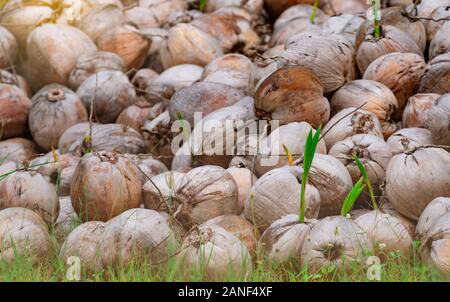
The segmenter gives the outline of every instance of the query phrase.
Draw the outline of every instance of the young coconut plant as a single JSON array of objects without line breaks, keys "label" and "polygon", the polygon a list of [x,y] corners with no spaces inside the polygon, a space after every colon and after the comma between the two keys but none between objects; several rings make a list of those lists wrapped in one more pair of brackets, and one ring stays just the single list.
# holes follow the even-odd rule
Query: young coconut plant
[{"label": "young coconut plant", "polygon": [[113,152],[100,151],[86,154],[82,157],[73,175],[70,187],[70,194],[73,206],[77,214],[83,222],[93,220],[106,221],[131,208],[139,208],[141,199],[141,183],[136,169],[128,158]]},{"label": "young coconut plant", "polygon": [[[317,147],[320,140],[320,129],[319,127],[315,134],[310,130],[306,141],[305,150],[303,158],[303,169],[301,179],[301,185],[299,199],[299,210],[298,215],[292,214],[286,215],[275,221],[264,231],[259,242],[259,250],[264,253],[270,262],[277,264],[285,263],[292,259],[300,264],[300,257],[304,242],[309,235],[310,230],[318,221],[314,219],[306,219],[306,193],[309,174]],[[292,159],[287,148],[285,148],[292,164]]]}]

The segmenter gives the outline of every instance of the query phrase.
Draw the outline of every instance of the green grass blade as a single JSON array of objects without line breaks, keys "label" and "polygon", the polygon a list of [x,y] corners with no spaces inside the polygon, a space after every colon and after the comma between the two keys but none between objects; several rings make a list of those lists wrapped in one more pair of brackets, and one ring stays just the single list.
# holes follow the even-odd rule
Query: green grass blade
[{"label": "green grass blade", "polygon": [[368,175],[367,171],[365,167],[361,161],[357,156],[355,153],[353,156],[353,159],[359,170],[368,188],[371,201],[373,209],[377,209],[378,207],[375,198],[372,185]]},{"label": "green grass blade", "polygon": [[349,192],[344,200],[341,210],[341,215],[345,217],[351,210],[354,204],[360,195],[366,185],[363,182],[363,178],[360,178],[359,180],[354,186],[350,192]]}]

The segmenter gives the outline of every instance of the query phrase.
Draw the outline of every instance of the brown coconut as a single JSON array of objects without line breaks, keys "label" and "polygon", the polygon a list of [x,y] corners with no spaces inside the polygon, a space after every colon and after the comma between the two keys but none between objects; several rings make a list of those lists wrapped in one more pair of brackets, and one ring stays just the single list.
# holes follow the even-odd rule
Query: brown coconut
[{"label": "brown coconut", "polygon": [[445,213],[450,212],[450,198],[444,197],[437,197],[430,202],[426,207],[420,216],[416,229],[416,233],[419,240],[425,238],[427,234],[440,217],[444,215]]},{"label": "brown coconut", "polygon": [[408,53],[413,53],[423,57],[423,53],[416,43],[408,34],[393,26],[387,25],[381,27],[381,37],[378,39],[374,37],[374,28],[372,23],[366,23],[361,26],[356,42],[357,51],[356,52],[356,61],[360,72],[364,74],[368,66],[376,59],[386,54],[395,52]]},{"label": "brown coconut", "polygon": [[279,67],[284,66],[301,66],[310,70],[318,77],[324,88],[324,93],[327,94],[336,90],[348,82],[356,79],[356,71],[354,57],[355,52],[353,46],[343,37],[339,35],[327,35],[315,33],[299,33],[289,38],[285,45],[285,51],[279,60]]},{"label": "brown coconut", "polygon": [[29,36],[27,43],[28,64],[31,66],[30,71],[31,85],[34,90],[36,90],[47,84],[58,83],[67,86],[70,73],[76,65],[77,60],[81,55],[85,55],[96,51],[96,46],[86,34],[76,28],[67,25],[51,24],[46,24],[36,28]]},{"label": "brown coconut", "polygon": [[250,76],[249,83],[249,91],[250,95],[254,95],[256,91],[260,85],[264,80],[274,72],[278,70],[278,64],[275,59],[283,53],[284,49],[284,45],[277,45],[276,47],[270,48],[260,55],[255,58],[253,64]]},{"label": "brown coconut", "polygon": [[431,60],[428,64],[428,66],[420,81],[419,86],[418,92],[423,93],[429,93],[444,94],[450,92],[450,53],[446,53],[438,56]]},{"label": "brown coconut", "polygon": [[141,131],[144,125],[150,111],[152,107],[148,102],[144,100],[140,100],[124,109],[119,115],[116,120],[116,123],[119,124],[125,125],[134,129],[139,132]]},{"label": "brown coconut", "polygon": [[252,269],[251,256],[245,244],[235,236],[221,227],[215,226],[203,226],[190,233],[184,241],[180,252],[176,257],[180,273],[185,277],[190,276],[194,273],[199,274],[202,280],[223,280],[231,277],[234,279],[244,279],[251,273]]},{"label": "brown coconut", "polygon": [[54,229],[56,238],[60,242],[64,242],[67,237],[77,225],[79,221],[74,209],[73,208],[71,200],[69,196],[65,196],[59,198],[60,209],[58,217],[55,223]]},{"label": "brown coconut", "polygon": [[110,30],[100,36],[96,41],[99,50],[112,52],[118,54],[123,60],[125,66],[125,70],[138,69],[144,64],[146,57],[151,45],[151,40],[139,32],[134,26],[128,25],[123,25],[118,27],[110,29]]},{"label": "brown coconut", "polygon": [[246,201],[250,194],[251,189],[255,182],[256,182],[257,178],[252,172],[252,171],[245,167],[236,166],[232,166],[226,170],[231,174],[235,181],[238,186],[238,199],[237,214],[241,214],[243,212]]},{"label": "brown coconut", "polygon": [[432,138],[431,133],[428,129],[418,128],[404,128],[397,131],[388,138],[387,142],[393,154],[399,154],[409,150],[409,149],[432,144]]},{"label": "brown coconut", "polygon": [[99,246],[105,231],[105,223],[97,221],[90,221],[82,224],[75,228],[67,237],[60,251],[60,256],[66,263],[70,257],[79,257],[81,264],[81,270],[87,274],[99,272],[103,269],[102,259],[107,252],[100,249]]},{"label": "brown coconut", "polygon": [[323,95],[323,87],[318,77],[310,71],[302,67],[286,67],[276,71],[266,78],[258,88],[255,94],[255,105],[256,115],[261,118],[267,117],[268,119],[278,120],[283,124],[299,121],[304,121],[310,123],[313,127],[317,127],[327,122],[330,115],[330,107],[328,101]]},{"label": "brown coconut", "polygon": [[16,40],[12,33],[10,33],[7,29],[0,25],[0,38],[2,41],[0,52],[0,69],[13,67],[16,57],[18,53],[18,45]]},{"label": "brown coconut", "polygon": [[0,110],[1,136],[2,139],[25,135],[28,129],[28,116],[32,103],[25,93],[21,89],[16,86],[5,84],[0,84],[0,99],[1,103]]},{"label": "brown coconut", "polygon": [[205,11],[208,12],[212,12],[219,9],[224,8],[232,7],[232,8],[240,6],[246,10],[251,14],[256,14],[256,15],[260,14],[263,8],[264,0],[250,0],[243,3],[239,0],[211,0],[207,2],[206,1]]},{"label": "brown coconut", "polygon": [[183,11],[187,10],[188,5],[186,1],[182,0],[139,0],[139,6],[142,7],[149,8],[152,12],[154,16],[157,20],[163,24],[167,21],[171,14],[176,11]]},{"label": "brown coconut", "polygon": [[429,52],[429,59],[432,59],[442,54],[448,53],[450,50],[450,40],[449,36],[450,32],[450,22],[447,22],[439,29],[431,42]]},{"label": "brown coconut", "polygon": [[[399,213],[410,219],[417,221],[425,208],[433,199],[437,197],[450,195],[450,153],[442,149],[436,148],[419,148],[414,150],[396,155],[390,161],[386,171],[386,181],[385,192],[388,199]],[[418,186],[419,182],[422,185]]]},{"label": "brown coconut", "polygon": [[420,93],[414,95],[409,98],[407,103],[404,109],[402,117],[402,126],[406,128],[414,127],[425,128],[429,110],[440,96],[439,94],[429,93]]},{"label": "brown coconut", "polygon": [[[299,198],[301,191],[301,179],[302,169],[298,167],[282,167],[270,171],[259,178],[253,186],[245,204],[244,213],[244,217],[255,225],[255,227],[261,231],[265,230],[275,221],[288,214],[297,214],[299,211]],[[310,182],[306,187],[305,195],[306,205],[306,218],[317,218],[321,204],[321,200],[319,192],[315,186]]]},{"label": "brown coconut", "polygon": [[[426,27],[427,37],[428,42],[431,42],[436,34],[443,25],[449,21],[450,21],[450,1],[447,5],[443,5],[438,7],[434,10],[430,16],[431,20],[427,20],[429,21]],[[432,21],[434,20],[440,20],[441,21]]]},{"label": "brown coconut", "polygon": [[323,219],[316,224],[311,230],[309,235],[303,245],[301,256],[301,261],[302,265],[307,267],[309,271],[317,272],[324,268],[333,266],[339,269],[349,270],[354,263],[362,263],[365,258],[364,256],[372,250],[371,243],[368,237],[356,223],[350,219],[340,216],[331,216]]},{"label": "brown coconut", "polygon": [[22,163],[26,161],[30,160],[38,153],[37,148],[33,141],[23,138],[18,137],[18,138],[7,139],[0,142],[0,159],[3,161],[13,161],[17,163]]},{"label": "brown coconut", "polygon": [[52,84],[44,87],[32,97],[32,106],[28,117],[30,130],[34,140],[42,149],[48,151],[53,148],[57,148],[59,139],[66,129],[80,122],[87,121],[88,117],[86,109],[76,93],[61,85],[57,84]]},{"label": "brown coconut", "polygon": [[103,123],[109,123],[114,122],[122,110],[136,102],[136,96],[134,88],[125,74],[119,71],[101,71],[88,77],[80,86],[77,90],[77,94],[89,112],[92,104],[93,114],[97,121]]},{"label": "brown coconut", "polygon": [[118,27],[125,21],[125,17],[122,8],[117,5],[113,4],[102,5],[96,6],[90,9],[85,13],[81,15],[80,19],[75,22],[76,27],[83,31],[85,33],[94,41],[109,31]]},{"label": "brown coconut", "polygon": [[144,154],[136,154],[138,155],[130,154],[125,154],[125,156],[132,161],[133,165],[137,168],[139,177],[143,186],[148,180],[150,178],[168,171],[167,167],[160,161],[154,158],[150,155]]},{"label": "brown coconut", "polygon": [[[90,127],[90,123],[88,122],[83,122],[72,126],[67,129],[66,130],[61,136],[58,143],[58,149],[60,153],[64,153],[68,152],[69,149],[72,144],[81,137],[82,137],[89,131]],[[92,123],[92,128],[96,127],[96,126],[100,124],[94,123]]]},{"label": "brown coconut", "polygon": [[78,215],[82,221],[98,220],[102,221],[106,221],[131,208],[136,208],[140,206],[141,192],[141,184],[136,168],[132,165],[131,161],[121,155],[110,152],[104,152],[89,153],[82,157],[73,175],[70,190],[70,194],[73,206]]},{"label": "brown coconut", "polygon": [[418,88],[419,82],[426,68],[426,64],[422,56],[410,53],[392,53],[379,57],[368,66],[364,74],[363,79],[377,81],[387,86],[394,94],[398,103],[399,110],[402,111],[406,104],[409,98],[415,94]]},{"label": "brown coconut", "polygon": [[450,145],[450,93],[442,95],[439,99],[438,98],[429,110],[427,119],[426,126],[431,132],[434,144],[446,145]]},{"label": "brown coconut", "polygon": [[[169,171],[153,176],[148,180],[145,183],[142,188],[142,193],[143,201],[145,208],[153,209],[159,211],[163,211],[170,212],[171,210],[170,204],[174,195],[174,191],[175,187],[183,178],[185,173],[182,173],[174,171]],[[171,213],[172,215],[175,213]]]},{"label": "brown coconut", "polygon": [[269,13],[273,18],[277,17],[284,11],[288,9],[288,8],[298,4],[307,4],[312,5],[314,4],[314,0],[284,0],[280,1],[268,0],[264,0],[264,3],[266,8]]},{"label": "brown coconut", "polygon": [[0,70],[0,84],[4,84],[13,85],[18,87],[24,91],[27,95],[27,96],[31,98],[32,97],[32,93],[27,81],[26,81],[24,77],[20,75],[13,72],[10,72],[6,70]]},{"label": "brown coconut", "polygon": [[35,212],[50,226],[57,218],[59,211],[59,202],[55,186],[51,183],[42,175],[36,171],[28,170],[18,171],[10,175],[0,182],[0,208],[2,209],[14,207],[20,207],[27,208]]},{"label": "brown coconut", "polygon": [[93,53],[80,56],[77,61],[75,66],[71,72],[69,78],[69,84],[71,88],[75,90],[90,76],[98,72],[103,71],[109,70],[114,71],[125,71],[124,63],[121,57],[116,54],[111,52],[102,51],[98,51]]},{"label": "brown coconut", "polygon": [[346,14],[349,12],[345,12],[345,14],[330,17],[324,22],[322,26],[322,30],[325,35],[338,34],[344,37],[355,48],[356,37],[358,32],[361,25],[365,20],[365,17],[361,15],[356,15]]},{"label": "brown coconut", "polygon": [[16,258],[21,256],[36,263],[50,258],[54,251],[53,243],[46,225],[39,215],[29,209],[18,207],[14,207],[0,211],[0,259],[8,263],[12,263]]},{"label": "brown coconut", "polygon": [[369,7],[369,4],[364,0],[327,0],[329,1],[318,2],[322,10],[329,15],[351,14],[355,15],[365,13]]},{"label": "brown coconut", "polygon": [[394,131],[395,133],[397,127],[392,119],[392,115],[398,108],[398,104],[395,96],[389,88],[379,82],[368,80],[356,80],[345,85],[334,94],[331,100],[331,107],[334,112],[338,112],[345,108],[352,107],[361,108],[376,115],[380,122],[383,130],[383,134],[385,138],[389,137]]}]

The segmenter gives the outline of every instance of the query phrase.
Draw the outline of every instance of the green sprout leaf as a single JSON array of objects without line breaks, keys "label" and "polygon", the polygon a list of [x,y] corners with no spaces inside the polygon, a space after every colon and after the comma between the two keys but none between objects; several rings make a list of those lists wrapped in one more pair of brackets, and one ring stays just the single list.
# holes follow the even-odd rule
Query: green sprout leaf
[{"label": "green sprout leaf", "polygon": [[306,206],[305,197],[306,183],[307,185],[309,172],[311,168],[314,157],[319,140],[321,131],[321,127],[320,125],[313,136],[312,128],[307,137],[305,145],[303,163],[303,170],[301,183],[300,202],[300,208],[299,219],[300,223],[304,223],[305,219]]},{"label": "green sprout leaf", "polygon": [[289,166],[293,166],[293,157],[287,146],[284,144],[282,144],[282,146],[286,155],[287,155],[288,162]]},{"label": "green sprout leaf", "polygon": [[341,215],[345,217],[346,217],[353,207],[354,204],[362,192],[364,188],[366,185],[363,183],[364,179],[360,178],[358,182],[354,185],[352,189],[348,194],[344,200],[341,210]]},{"label": "green sprout leaf", "polygon": [[367,171],[365,167],[361,161],[357,156],[355,153],[353,156],[353,159],[361,174],[364,181],[368,188],[370,197],[372,204],[373,209],[377,209],[378,207],[375,198],[372,185],[368,175]]},{"label": "green sprout leaf", "polygon": [[2,9],[6,4],[9,0],[0,0],[0,9]]},{"label": "green sprout leaf", "polygon": [[315,20],[317,9],[319,4],[319,0],[315,0],[310,16],[310,20],[311,24],[315,24]]},{"label": "green sprout leaf", "polygon": [[205,10],[206,4],[206,0],[200,0],[199,6],[199,10],[202,12],[206,11]]},{"label": "green sprout leaf", "polygon": [[380,20],[379,19],[380,0],[372,0],[372,11],[374,19],[374,33],[373,33],[376,39],[379,39],[381,36]]}]

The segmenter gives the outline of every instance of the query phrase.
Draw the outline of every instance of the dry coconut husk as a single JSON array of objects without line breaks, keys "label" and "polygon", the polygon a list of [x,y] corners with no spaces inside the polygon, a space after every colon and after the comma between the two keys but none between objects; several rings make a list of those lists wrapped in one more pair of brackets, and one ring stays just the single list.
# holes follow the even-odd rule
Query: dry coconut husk
[{"label": "dry coconut husk", "polygon": [[148,78],[140,87],[147,92],[144,96],[153,103],[161,102],[161,99],[170,99],[174,93],[183,88],[191,86],[195,82],[199,81],[203,72],[203,68],[197,65],[189,64],[181,64],[169,68],[165,70],[158,76],[152,79]]},{"label": "dry coconut husk", "polygon": [[436,148],[419,147],[411,151],[396,155],[390,161],[386,171],[386,181],[385,192],[388,199],[399,213],[410,219],[417,221],[420,215],[428,204],[435,198],[441,196],[450,196],[450,153],[442,149]]},{"label": "dry coconut husk", "polygon": [[383,140],[385,139],[369,134],[359,134],[347,138],[333,145],[329,152],[329,155],[333,156],[339,160],[345,165],[351,176],[354,184],[362,177],[362,176],[360,171],[353,158],[355,155],[359,158],[366,169],[369,179],[376,191],[380,184],[384,181],[386,168],[392,156],[392,153],[389,145]]},{"label": "dry coconut husk", "polygon": [[253,174],[251,170],[245,167],[237,166],[233,166],[226,169],[231,174],[235,181],[238,186],[238,202],[237,209],[236,213],[239,215],[243,213],[244,207],[247,199],[248,199],[252,187],[257,180],[257,177]]},{"label": "dry coconut husk", "polygon": [[30,170],[25,170],[23,171],[18,171],[10,175],[0,182],[0,209],[3,209],[13,207],[20,207],[27,208],[35,212],[50,226],[57,218],[59,211],[59,202],[55,186],[51,183],[38,172]]},{"label": "dry coconut husk", "polygon": [[[284,125],[272,130],[270,135],[261,137],[259,144],[258,154],[256,157],[254,165],[254,170],[257,176],[261,176],[272,169],[284,166],[288,164],[288,157],[284,148],[287,147],[292,156],[293,161],[302,157],[303,157],[307,137],[311,129],[315,134],[315,130],[306,122],[295,122]],[[316,151],[318,153],[327,154],[327,150],[324,141],[319,141]]]},{"label": "dry coconut husk", "polygon": [[89,221],[78,226],[68,235],[60,251],[60,256],[66,264],[70,257],[77,257],[80,259],[81,269],[84,273],[89,274],[99,272],[103,269],[102,259],[108,251],[104,251],[100,250],[99,246],[105,231],[105,223],[97,221]]},{"label": "dry coconut husk", "polygon": [[187,10],[188,5],[187,1],[183,0],[139,0],[139,6],[142,7],[149,8],[152,12],[157,20],[162,24],[166,23],[168,19],[173,12],[179,11],[183,11]]},{"label": "dry coconut husk", "polygon": [[78,217],[75,212],[73,208],[70,196],[65,196],[59,198],[60,209],[58,217],[55,223],[54,228],[55,235],[58,241],[62,243],[68,236],[77,225],[79,221]]},{"label": "dry coconut husk", "polygon": [[249,0],[244,3],[240,0],[211,0],[206,2],[205,9],[206,12],[211,12],[224,8],[228,8],[241,7],[246,10],[251,14],[254,15],[260,15],[263,8],[264,0]]},{"label": "dry coconut husk", "polygon": [[442,95],[439,99],[437,99],[434,103],[428,112],[428,118],[427,116],[426,126],[431,132],[434,144],[450,145],[450,93]]},{"label": "dry coconut husk", "polygon": [[28,63],[30,67],[30,83],[34,91],[47,84],[58,83],[67,86],[70,73],[76,65],[77,59],[82,55],[96,52],[96,46],[86,34],[76,28],[67,25],[51,24],[46,24],[36,28],[29,36],[27,42],[27,51]]},{"label": "dry coconut husk", "polygon": [[124,14],[125,22],[131,24],[135,26],[140,30],[144,29],[151,28],[159,27],[160,24],[154,15],[152,10],[146,7],[134,6],[129,9],[125,10]]},{"label": "dry coconut husk", "polygon": [[374,28],[372,23],[367,22],[361,26],[360,31],[357,37],[356,44],[357,51],[356,52],[356,60],[360,73],[364,74],[369,65],[376,59],[386,54],[395,52],[408,53],[413,53],[423,57],[423,54],[421,50],[414,40],[408,34],[393,26],[387,25],[381,27],[381,37],[378,39],[374,37]]},{"label": "dry coconut husk", "polygon": [[300,4],[307,4],[312,5],[314,4],[314,0],[283,0],[279,1],[269,0],[264,0],[265,7],[268,12],[272,18],[276,18],[277,17],[283,12],[289,8],[295,5]]},{"label": "dry coconut husk", "polygon": [[345,14],[350,14],[355,15],[365,13],[369,7],[366,0],[328,0],[319,3],[322,10],[327,14],[332,16],[336,15]]},{"label": "dry coconut husk", "polygon": [[402,126],[406,128],[416,127],[421,128],[425,128],[429,110],[440,96],[439,94],[429,93],[419,93],[409,98],[405,108],[404,109],[402,117]]},{"label": "dry coconut husk", "polygon": [[118,27],[125,21],[125,17],[122,8],[114,4],[107,4],[105,5],[97,6],[90,9],[85,13],[81,15],[80,19],[75,22],[76,27],[83,31],[85,33],[94,41],[109,31]]},{"label": "dry coconut husk", "polygon": [[0,84],[0,100],[1,102],[0,111],[1,139],[4,139],[19,136],[26,134],[28,127],[28,116],[32,103],[25,93],[21,89],[16,86],[5,84]]},{"label": "dry coconut husk", "polygon": [[310,70],[318,77],[323,86],[325,94],[335,91],[348,82],[356,79],[356,71],[354,57],[355,52],[353,46],[343,37],[339,35],[327,35],[315,33],[301,33],[293,36],[288,39],[285,44],[285,51],[279,60],[279,67],[286,66],[301,66]]},{"label": "dry coconut husk", "polygon": [[280,264],[289,262],[291,260],[295,260],[299,265],[303,245],[311,230],[318,222],[318,220],[312,219],[307,219],[304,223],[300,223],[298,215],[290,214],[292,215],[287,215],[273,222],[263,233],[258,243],[258,250],[263,253],[268,261],[274,264]]},{"label": "dry coconut husk", "polygon": [[[244,213],[244,217],[251,222],[262,232],[270,226],[275,221],[288,214],[297,214],[299,211],[299,198],[301,191],[301,179],[302,169],[298,167],[292,167],[291,166],[274,169],[265,174],[258,179],[252,188],[249,196],[245,204]],[[315,186],[310,182],[306,187],[305,195],[306,205],[306,209],[305,214],[307,218],[317,218],[321,204],[321,200],[319,192]]]},{"label": "dry coconut husk", "polygon": [[322,129],[322,133],[327,133],[323,137],[327,150],[330,150],[334,144],[351,136],[359,134],[370,134],[378,137],[383,138],[382,129],[380,122],[374,113],[352,107],[343,109],[335,114]]},{"label": "dry coconut husk", "polygon": [[368,66],[364,74],[363,79],[377,81],[387,86],[394,94],[397,100],[399,110],[402,111],[406,105],[408,98],[414,95],[418,88],[419,82],[426,68],[426,64],[422,56],[410,53],[392,53],[379,57]]},{"label": "dry coconut husk", "polygon": [[[138,154],[143,153],[145,144],[142,135],[132,128],[124,125],[116,124],[97,124],[92,126],[92,133],[90,133],[89,127],[77,137],[67,149],[67,152],[79,154],[85,152],[89,149],[96,151],[112,151],[121,153]],[[90,135],[91,139],[90,146],[86,146],[86,136]],[[60,139],[59,145],[66,145],[66,143],[62,144]],[[70,139],[75,139],[75,134],[74,136]],[[79,134],[80,132],[75,133]]]},{"label": "dry coconut husk", "polygon": [[239,278],[239,279],[247,277],[252,272],[252,265],[251,256],[247,248],[244,243],[233,235],[222,228],[217,226],[209,226],[205,227],[201,227],[191,232],[184,241],[180,252],[176,257],[180,273],[184,276],[190,276],[194,273],[200,275],[202,279],[209,280],[222,280],[228,277]]},{"label": "dry coconut husk", "polygon": [[355,223],[366,233],[369,240],[372,243],[374,254],[383,259],[387,259],[392,252],[407,257],[411,253],[412,249],[413,239],[408,230],[400,220],[394,216],[377,210],[374,210],[362,215],[355,219]]},{"label": "dry coconut husk", "polygon": [[[441,27],[448,21],[450,21],[450,3],[449,1],[448,5],[443,5],[438,7],[434,10],[430,16],[431,20],[427,20],[429,21],[426,27],[427,37],[428,42],[431,42]],[[434,20],[440,20],[441,21],[432,21]]]},{"label": "dry coconut husk", "polygon": [[125,154],[124,156],[131,160],[132,164],[136,166],[138,171],[138,175],[143,186],[148,180],[148,179],[160,174],[168,171],[167,167],[160,161],[147,154],[140,154],[136,155],[132,154]]},{"label": "dry coconut husk", "polygon": [[33,97],[32,96],[31,88],[29,86],[25,78],[18,74],[10,72],[6,70],[1,70],[0,68],[0,84],[4,84],[13,85],[18,87],[24,91],[29,98]]},{"label": "dry coconut husk", "polygon": [[[34,140],[43,150],[48,151],[53,148],[57,148],[59,139],[66,129],[80,122],[87,121],[88,117],[86,109],[76,93],[61,85],[57,84],[51,84],[44,87],[33,96],[32,101],[32,106],[29,113],[29,128]],[[42,122],[45,121],[44,126]]]},{"label": "dry coconut husk", "polygon": [[142,127],[143,127],[147,119],[148,115],[152,108],[151,104],[146,101],[141,99],[134,104],[129,106],[122,111],[116,119],[116,123],[119,124],[125,125],[134,129],[139,132],[142,131]]},{"label": "dry coconut husk", "polygon": [[48,259],[52,256],[54,250],[53,243],[46,225],[39,215],[28,209],[22,208],[14,207],[0,211],[0,260],[12,263],[18,257],[26,257],[27,261],[31,261],[36,262]]},{"label": "dry coconut husk", "polygon": [[144,63],[151,45],[151,40],[139,32],[134,26],[128,25],[122,25],[122,26],[114,28],[103,34],[95,41],[100,50],[112,52],[118,54],[123,60],[125,66],[125,70],[138,69],[143,66]]},{"label": "dry coconut husk", "polygon": [[332,215],[337,215],[340,211],[343,201],[353,185],[351,176],[345,166],[338,160],[332,156],[316,153],[312,165],[309,175],[309,184],[317,188],[320,195],[320,205],[319,218],[321,218]]},{"label": "dry coconut husk", "polygon": [[128,159],[121,155],[114,153],[101,151],[99,152],[89,153],[82,157],[73,175],[70,190],[70,194],[73,206],[78,215],[82,221],[88,221],[93,220],[106,221],[131,208],[135,208],[139,207],[141,199],[141,183],[136,169]]},{"label": "dry coconut husk", "polygon": [[278,70],[265,79],[258,88],[255,94],[255,105],[256,115],[260,118],[266,118],[275,120],[279,120],[282,124],[299,121],[304,121],[316,127],[327,122],[330,115],[330,106],[327,99],[323,95],[323,87],[318,77],[306,68],[300,67],[286,67]]},{"label": "dry coconut husk", "polygon": [[23,138],[18,137],[18,138],[7,139],[0,142],[0,158],[3,161],[13,161],[17,163],[22,163],[27,161],[33,158],[38,153],[37,148],[33,141]]},{"label": "dry coconut husk", "polygon": [[168,171],[151,177],[148,181],[146,181],[142,188],[142,193],[143,201],[145,208],[153,209],[159,211],[170,212],[172,208],[169,206],[172,202],[175,187],[179,185],[185,174],[186,173],[182,173],[174,171]]},{"label": "dry coconut husk", "polygon": [[[136,93],[138,97],[143,97],[145,100],[148,94],[145,93],[150,84],[159,76],[158,72],[157,72],[150,68],[143,68],[136,71],[131,80],[131,82],[136,89]],[[157,101],[161,101],[158,98]],[[149,101],[151,100],[150,98]]]},{"label": "dry coconut husk", "polygon": [[[430,60],[442,54],[447,53],[450,51],[450,22],[447,22],[437,31],[437,32],[430,44],[429,53],[429,58]],[[450,21],[450,17],[449,20]]]},{"label": "dry coconut husk", "polygon": [[301,256],[301,261],[302,265],[307,267],[309,271],[317,272],[324,268],[332,266],[338,269],[350,269],[353,263],[360,263],[364,260],[364,256],[372,250],[371,243],[367,235],[353,220],[340,216],[331,216],[323,219],[316,224],[311,230],[309,235],[303,245]]},{"label": "dry coconut husk", "polygon": [[442,215],[443,216],[445,213],[450,212],[450,198],[444,197],[437,197],[430,202],[426,207],[420,216],[416,229],[416,234],[419,239],[424,239],[430,230]]},{"label": "dry coconut husk", "polygon": [[163,262],[168,259],[167,256],[171,254],[176,247],[174,235],[165,218],[157,212],[149,209],[130,209],[115,217],[106,223],[103,236],[100,245],[100,250],[105,252],[102,258],[104,267],[120,268],[126,267],[136,260],[144,260],[150,264],[155,264]]},{"label": "dry coconut husk", "polygon": [[428,24],[432,21],[428,20],[436,9],[443,6],[450,5],[450,1],[448,0],[428,0],[424,1],[422,0],[417,6],[411,5],[407,7],[407,11],[411,13],[414,17],[415,16],[422,18],[421,21],[427,28]]},{"label": "dry coconut husk", "polygon": [[326,35],[338,34],[342,36],[355,48],[356,37],[358,32],[361,25],[365,20],[365,16],[359,15],[343,14],[341,15],[333,16],[329,18],[323,23],[322,28],[323,33]]},{"label": "dry coconut husk", "polygon": [[392,115],[398,108],[398,104],[395,96],[389,88],[379,82],[368,80],[357,80],[346,84],[334,94],[331,100],[331,105],[333,112],[338,112],[345,108],[354,107],[363,109],[375,114],[379,120],[383,130],[383,134],[385,138],[389,137],[394,131],[395,133],[397,127],[395,123],[392,119]]},{"label": "dry coconut husk", "polygon": [[185,24],[181,23],[170,29],[166,40],[162,42],[160,47],[159,52],[164,69],[181,64],[195,64],[200,66],[204,66],[214,59],[223,55],[223,52],[219,41],[211,35],[190,24]]},{"label": "dry coconut husk", "polygon": [[276,60],[284,51],[284,45],[278,45],[274,47],[267,50],[262,54],[254,59],[254,63],[251,72],[249,82],[249,94],[254,96],[256,91],[263,81],[274,72],[278,70],[278,64]]},{"label": "dry coconut husk", "polygon": [[401,214],[396,210],[394,208],[390,202],[384,198],[382,197],[380,204],[379,209],[382,212],[390,215],[396,218],[401,221],[406,228],[413,239],[415,238],[416,228],[416,221],[410,219]]},{"label": "dry coconut husk", "polygon": [[96,52],[80,56],[77,61],[75,66],[71,72],[69,78],[69,85],[73,90],[77,90],[82,83],[88,78],[92,75],[98,72],[107,70],[114,71],[125,71],[124,63],[121,57],[116,54],[111,52],[101,51]]},{"label": "dry coconut husk", "polygon": [[426,234],[425,238],[423,240],[419,251],[423,262],[424,262],[446,276],[450,275],[450,265],[449,267],[450,259],[450,212],[446,212],[440,217],[436,221]]},{"label": "dry coconut husk", "polygon": [[209,220],[200,227],[212,227],[216,226],[222,228],[233,235],[244,243],[252,257],[256,257],[256,252],[259,233],[251,223],[243,217],[235,215],[222,215]]},{"label": "dry coconut husk", "polygon": [[191,127],[194,127],[194,112],[201,112],[205,116],[214,111],[221,108],[233,105],[245,96],[240,91],[232,87],[225,85],[216,83],[204,82],[198,82],[200,83],[195,83],[189,87],[183,88],[177,91],[172,97],[169,103],[168,108],[171,120],[174,121],[178,119],[179,114],[181,114],[186,123],[187,121]]},{"label": "dry coconut husk", "polygon": [[387,142],[393,155],[402,153],[411,149],[416,147],[428,145],[433,143],[431,133],[428,129],[420,128],[404,128],[397,131],[388,138]]},{"label": "dry coconut husk", "polygon": [[450,53],[446,53],[438,56],[431,60],[428,64],[428,66],[420,81],[419,86],[418,92],[425,93],[429,93],[444,94],[450,92]]},{"label": "dry coconut husk", "polygon": [[18,53],[18,46],[17,42],[15,38],[7,29],[0,25],[0,39],[2,42],[0,52],[0,69],[13,67],[16,58]]},{"label": "dry coconut husk", "polygon": [[204,69],[200,80],[206,82],[210,82],[224,84],[240,90],[246,95],[250,92],[248,88],[250,75],[253,62],[245,56],[233,53],[225,55],[210,62]]},{"label": "dry coconut husk", "polygon": [[425,27],[420,20],[416,20],[412,18],[409,18],[405,9],[401,7],[397,6],[392,6],[381,11],[381,25],[384,26],[388,25],[393,26],[401,30],[409,35],[416,43],[424,53],[427,45],[427,35]]},{"label": "dry coconut husk", "polygon": [[93,113],[96,120],[102,123],[110,123],[115,121],[122,110],[135,103],[137,99],[134,88],[125,74],[119,71],[100,71],[88,77],[80,86],[77,90],[77,94],[89,112],[93,108]]},{"label": "dry coconut husk", "polygon": [[89,122],[83,122],[74,125],[68,128],[60,137],[58,144],[58,149],[60,153],[67,153],[71,145],[79,139],[79,138],[84,136],[89,130],[92,125],[92,129],[100,124],[94,123],[93,122],[91,126]]}]

